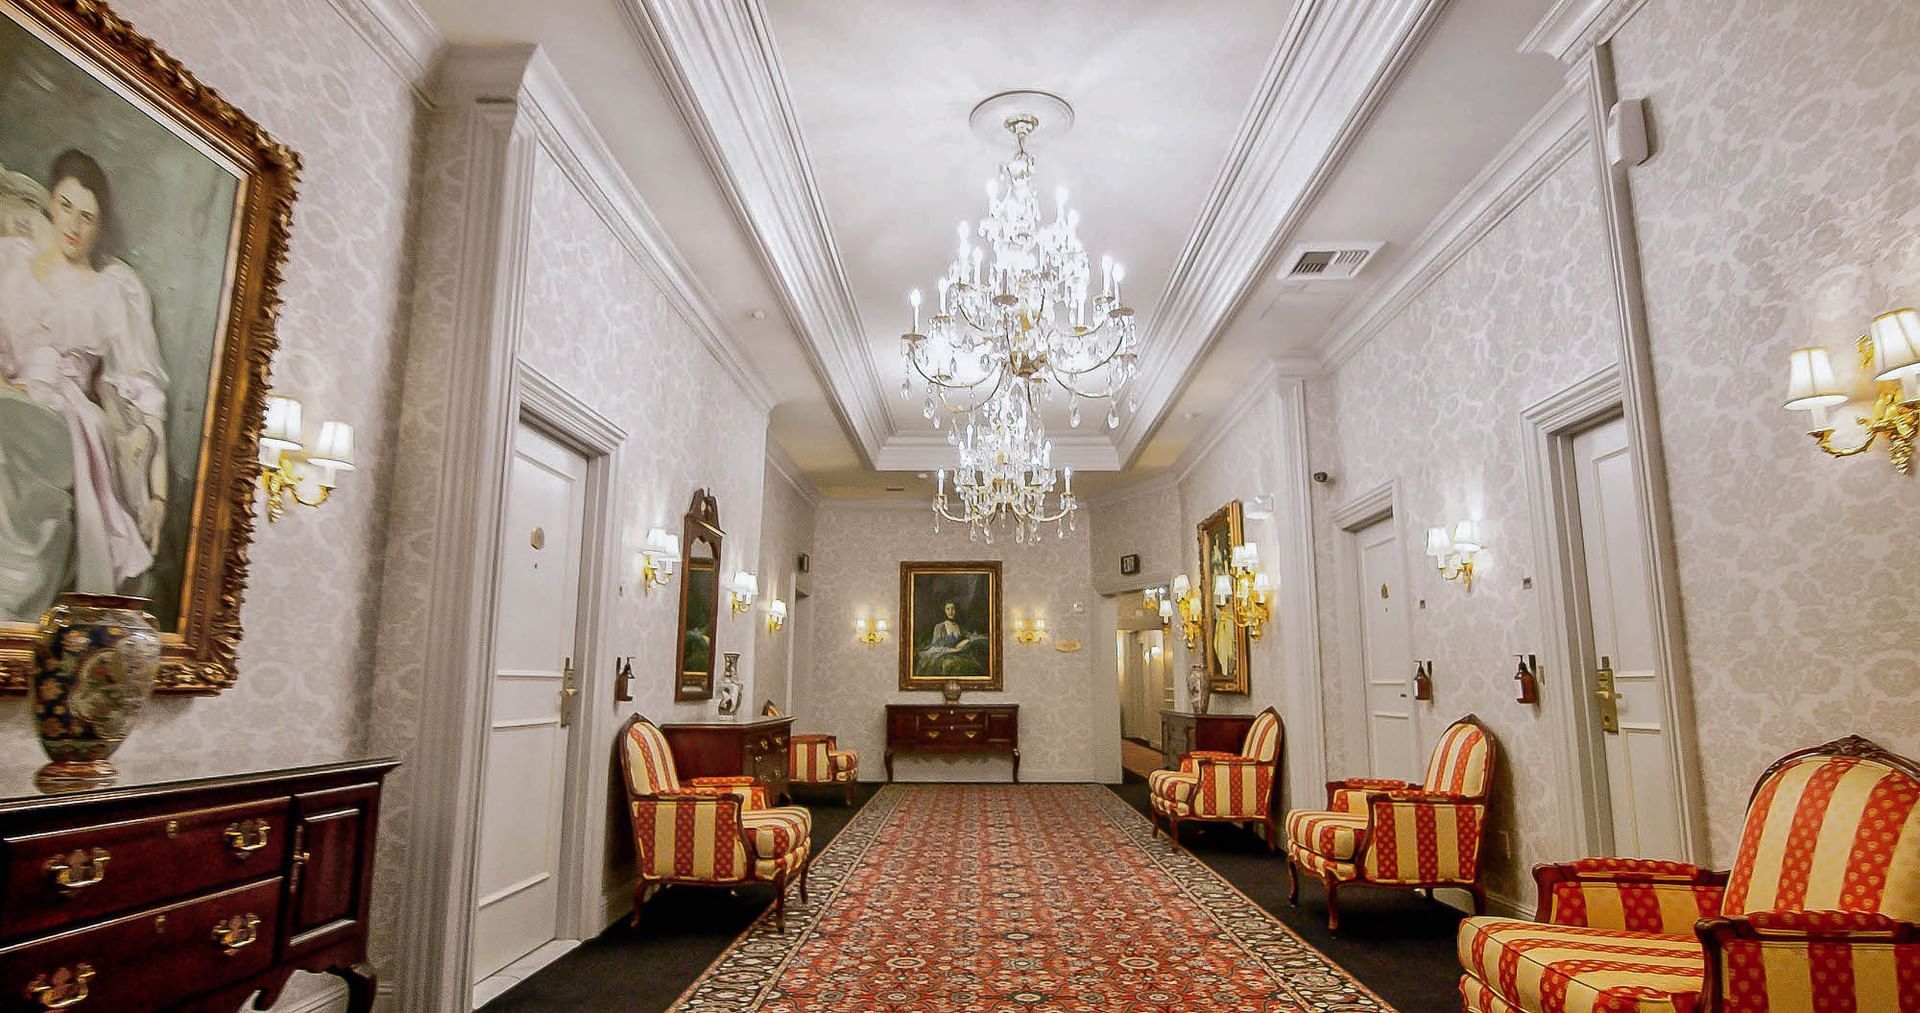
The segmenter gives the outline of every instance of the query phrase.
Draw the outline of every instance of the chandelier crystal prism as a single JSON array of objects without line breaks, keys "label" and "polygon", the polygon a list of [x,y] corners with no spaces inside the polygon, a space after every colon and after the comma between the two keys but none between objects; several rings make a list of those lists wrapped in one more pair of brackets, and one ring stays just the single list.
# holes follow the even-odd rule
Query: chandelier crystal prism
[{"label": "chandelier crystal prism", "polygon": [[1062,538],[1072,527],[1077,503],[1071,492],[1071,469],[1055,469],[1041,413],[1043,403],[1065,396],[1069,426],[1079,427],[1083,400],[1104,409],[1107,429],[1119,427],[1122,403],[1130,414],[1136,407],[1128,392],[1137,376],[1138,343],[1133,310],[1122,301],[1125,268],[1103,256],[1097,294],[1089,256],[1079,236],[1079,213],[1069,207],[1066,188],[1055,190],[1051,221],[1044,216],[1028,141],[1046,118],[1049,131],[1071,122],[1071,108],[1054,96],[1029,91],[997,95],[975,108],[974,125],[996,124],[1011,136],[1015,151],[987,184],[987,215],[976,224],[959,223],[955,256],[935,286],[936,299],[924,330],[922,292],[911,291],[912,328],[902,336],[902,398],[912,398],[917,376],[924,398],[922,414],[937,429],[945,427],[961,459],[952,474],[955,500],[948,499],[944,468],[934,506],[937,518],[969,525],[971,538],[991,540],[996,523],[1010,523],[1016,542],[1036,538],[1042,524],[1055,523]]}]

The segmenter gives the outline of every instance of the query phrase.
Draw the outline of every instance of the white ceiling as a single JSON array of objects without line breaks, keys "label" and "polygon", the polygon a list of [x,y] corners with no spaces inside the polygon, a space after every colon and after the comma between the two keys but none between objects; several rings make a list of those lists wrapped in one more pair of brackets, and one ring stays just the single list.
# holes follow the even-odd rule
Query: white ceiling
[{"label": "white ceiling", "polygon": [[[1128,300],[1138,311],[1149,383],[1141,420],[1109,435],[1094,411],[1073,434],[1082,467],[1131,463],[1129,474],[1165,468],[1237,393],[1239,380],[1274,356],[1312,363],[1336,316],[1394,270],[1415,237],[1563,82],[1557,63],[1516,49],[1553,0],[1384,0],[1351,7],[1329,0],[1171,5],[1132,0],[907,5],[887,0],[751,0],[683,6],[683,0],[422,0],[427,11],[454,42],[539,42],[776,392],[771,435],[827,495],[924,491],[916,472],[941,462],[944,442],[897,392],[908,288],[930,289],[951,255],[954,222],[982,213],[985,181],[1009,149],[984,143],[967,129],[967,112],[990,93],[1032,87],[1064,96],[1078,114],[1071,132],[1036,149],[1042,193],[1067,183],[1090,252],[1112,251],[1129,266]],[[1276,253],[1303,239],[1386,241],[1386,246],[1354,281],[1310,285],[1272,280]],[[1063,407],[1051,431],[1067,436]]]}]

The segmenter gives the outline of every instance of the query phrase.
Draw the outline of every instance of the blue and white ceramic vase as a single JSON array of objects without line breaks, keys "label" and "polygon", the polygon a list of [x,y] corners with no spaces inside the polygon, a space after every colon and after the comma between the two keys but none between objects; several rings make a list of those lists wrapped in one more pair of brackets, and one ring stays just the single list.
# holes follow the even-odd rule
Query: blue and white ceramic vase
[{"label": "blue and white ceramic vase", "polygon": [[109,759],[125,739],[139,711],[151,693],[161,658],[160,638],[146,609],[149,599],[121,595],[72,593],[62,595],[42,617],[31,689],[36,732],[51,761],[37,775],[41,781],[103,781],[117,773]]}]

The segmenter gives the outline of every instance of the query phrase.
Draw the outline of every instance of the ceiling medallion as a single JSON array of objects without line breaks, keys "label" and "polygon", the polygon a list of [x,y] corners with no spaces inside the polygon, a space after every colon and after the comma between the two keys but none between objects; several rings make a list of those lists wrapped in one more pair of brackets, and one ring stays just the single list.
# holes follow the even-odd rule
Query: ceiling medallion
[{"label": "ceiling medallion", "polygon": [[936,285],[937,301],[923,333],[920,290],[909,293],[913,326],[902,338],[903,398],[912,397],[914,376],[922,380],[923,414],[938,430],[949,415],[966,417],[949,428],[949,440],[962,454],[953,478],[964,507],[958,515],[949,510],[943,482],[934,506],[939,516],[970,525],[976,537],[1001,518],[1014,522],[1017,540],[1037,533],[1036,524],[1068,519],[1076,508],[1067,479],[1054,506],[1045,505],[1056,481],[1039,405],[1064,393],[1071,427],[1080,425],[1081,401],[1105,402],[1107,428],[1118,428],[1123,398],[1129,414],[1137,408],[1128,391],[1137,374],[1137,337],[1132,310],[1121,300],[1125,268],[1103,256],[1099,293],[1093,295],[1090,259],[1078,235],[1079,213],[1068,208],[1066,188],[1056,189],[1053,220],[1044,220],[1034,180],[1035,161],[1027,146],[1036,135],[1062,133],[1072,122],[1072,108],[1056,96],[1038,92],[1006,92],[977,105],[970,120],[977,132],[995,123],[1012,138],[1015,151],[987,184],[988,214],[976,225],[960,222],[955,257]]}]

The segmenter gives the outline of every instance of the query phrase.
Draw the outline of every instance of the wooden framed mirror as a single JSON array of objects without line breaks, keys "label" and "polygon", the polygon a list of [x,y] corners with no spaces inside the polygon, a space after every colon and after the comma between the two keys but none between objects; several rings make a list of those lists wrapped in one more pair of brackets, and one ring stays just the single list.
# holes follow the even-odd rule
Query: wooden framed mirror
[{"label": "wooden framed mirror", "polygon": [[704,489],[697,489],[683,521],[683,557],[674,699],[680,701],[709,699],[713,696],[714,668],[719,655],[716,641],[719,610],[721,606],[720,573],[721,550],[724,533],[719,526],[717,500]]}]

